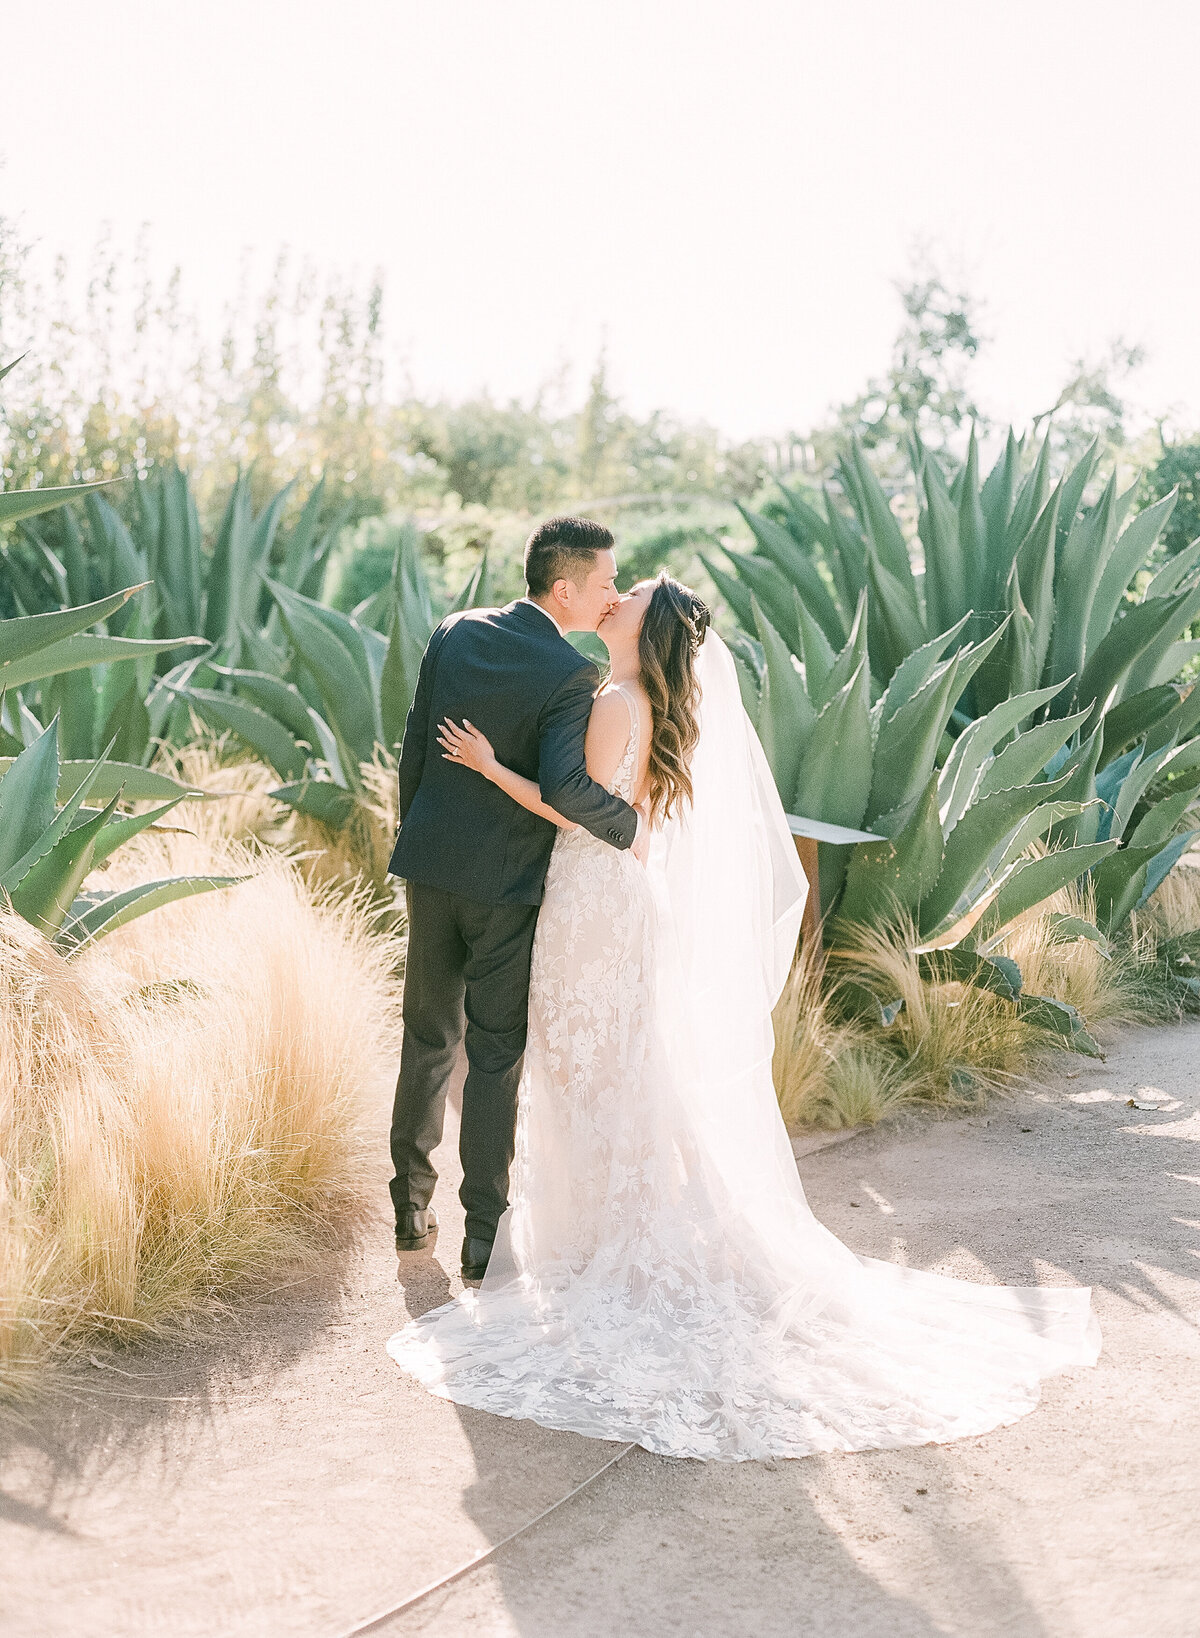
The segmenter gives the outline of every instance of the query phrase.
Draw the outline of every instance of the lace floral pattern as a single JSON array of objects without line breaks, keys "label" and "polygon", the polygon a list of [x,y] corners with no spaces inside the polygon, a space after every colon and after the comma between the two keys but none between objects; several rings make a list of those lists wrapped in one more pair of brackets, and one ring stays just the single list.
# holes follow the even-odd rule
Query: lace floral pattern
[{"label": "lace floral pattern", "polygon": [[[559,834],[551,861],[532,960],[529,1040],[520,1095],[511,1196],[482,1289],[409,1324],[387,1344],[396,1362],[435,1393],[469,1406],[599,1438],[632,1440],[657,1453],[724,1461],[950,1440],[1012,1421],[1037,1403],[1040,1379],[1086,1354],[1087,1293],[1073,1290],[1026,1292],[980,1287],[859,1260],[810,1218],[796,1236],[853,1293],[844,1301],[805,1302],[800,1277],[785,1286],[771,1257],[758,1254],[753,1223],[714,1183],[689,1136],[687,1089],[677,1085],[655,1025],[655,909],[646,874],[633,857],[579,830]],[[611,789],[629,799],[638,759],[637,715],[631,706],[631,734]]]},{"label": "lace floral pattern", "polygon": [[[581,1273],[604,1244],[614,1212],[629,1213],[644,1197],[654,1156],[651,1134],[640,1125],[630,1126],[629,1096],[641,1084],[652,1019],[653,906],[644,870],[630,852],[615,849],[581,828],[560,834],[552,856],[532,956],[529,1042],[518,1116],[510,1233],[535,1266],[550,1262]],[[631,704],[631,732],[610,789],[631,801],[638,760],[637,718]],[[542,1190],[529,1187],[548,1158],[571,1187],[554,1193],[555,1211],[541,1211]]]}]

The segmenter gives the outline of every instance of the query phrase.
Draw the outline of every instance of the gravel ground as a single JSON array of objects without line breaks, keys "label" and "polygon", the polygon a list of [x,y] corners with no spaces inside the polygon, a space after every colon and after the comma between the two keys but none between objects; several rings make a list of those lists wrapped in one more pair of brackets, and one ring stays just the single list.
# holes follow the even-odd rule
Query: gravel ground
[{"label": "gravel ground", "polygon": [[[536,1638],[739,1638],[746,1633],[804,1638],[1143,1638],[1192,1638],[1200,1629],[1200,1284],[1200,1025],[1129,1033],[1101,1065],[1070,1058],[1042,1085],[964,1121],[910,1118],[800,1159],[816,1213],[857,1250],[987,1281],[1091,1283],[1106,1343],[1099,1367],[1050,1382],[1039,1410],[1013,1427],[950,1446],[727,1467],[655,1458],[639,1450],[490,1562],[377,1632]],[[1,1632],[47,1638],[154,1634],[334,1638],[518,1528],[602,1466],[618,1447],[457,1408],[424,1394],[389,1362],[382,1344],[399,1322],[457,1290],[456,1177],[449,1145],[439,1200],[445,1228],[435,1261],[409,1263],[400,1287],[385,1222],[329,1273],[250,1304],[202,1342],[109,1355],[3,1427],[0,1444]],[[1147,1085],[1177,1101],[1175,1108],[1132,1110],[1125,1100]],[[378,1187],[384,1189],[382,1095]]]}]

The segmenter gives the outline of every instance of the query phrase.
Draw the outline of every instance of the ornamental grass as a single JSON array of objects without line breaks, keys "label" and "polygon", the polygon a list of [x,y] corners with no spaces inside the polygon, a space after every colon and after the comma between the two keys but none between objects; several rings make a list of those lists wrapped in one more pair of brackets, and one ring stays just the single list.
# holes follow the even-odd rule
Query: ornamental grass
[{"label": "ornamental grass", "polygon": [[217,835],[219,804],[187,804],[171,821],[198,820],[201,833],[146,833],[113,859],[107,884],[203,868],[246,877],[239,885],[157,910],[67,962],[20,918],[0,912],[0,1394],[12,1399],[36,1385],[49,1363],[77,1356],[100,1338],[121,1339],[183,1331],[224,1306],[233,1293],[308,1270],[353,1228],[361,1209],[362,1116],[366,1098],[394,1068],[398,1027],[392,941],[370,933],[359,899],[315,894],[292,861]]},{"label": "ornamental grass", "polygon": [[[784,1120],[794,1128],[834,1129],[875,1123],[903,1108],[921,1107],[949,1112],[969,1110],[1042,1070],[1064,1046],[1061,1038],[1038,1026],[999,994],[937,974],[937,952],[929,958],[935,971],[920,971],[914,928],[902,922],[855,929],[818,965],[802,951],[775,1011],[775,1083]],[[1185,860],[1164,882],[1119,937],[1108,944],[1081,937],[1063,941],[1056,918],[1096,919],[1091,887],[1078,881],[1013,922],[998,950],[1018,963],[1025,991],[1074,1006],[1091,1029],[1159,1021],[1200,1009],[1200,869]],[[864,993],[878,998],[887,1024],[861,1005]]]}]

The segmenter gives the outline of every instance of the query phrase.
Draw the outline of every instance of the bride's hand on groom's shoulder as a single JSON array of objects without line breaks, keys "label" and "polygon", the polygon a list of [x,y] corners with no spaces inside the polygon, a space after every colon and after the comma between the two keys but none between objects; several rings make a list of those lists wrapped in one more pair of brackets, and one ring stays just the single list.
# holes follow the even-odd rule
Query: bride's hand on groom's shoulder
[{"label": "bride's hand on groom's shoulder", "polygon": [[439,726],[438,737],[445,759],[469,768],[486,776],[497,766],[497,759],[490,741],[464,717],[461,727],[446,719]]}]

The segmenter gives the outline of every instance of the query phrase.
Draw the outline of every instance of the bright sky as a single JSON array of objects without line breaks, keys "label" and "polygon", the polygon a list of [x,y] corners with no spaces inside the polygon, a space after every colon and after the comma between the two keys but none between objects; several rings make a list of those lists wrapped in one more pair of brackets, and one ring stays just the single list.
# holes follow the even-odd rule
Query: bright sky
[{"label": "bright sky", "polygon": [[19,215],[25,233],[82,257],[106,220],[126,243],[148,221],[158,254],[181,265],[193,296],[214,302],[233,291],[243,248],[255,247],[265,268],[280,243],[347,271],[385,270],[389,332],[424,391],[528,393],[568,359],[580,392],[604,336],[616,387],[638,410],[664,405],[742,435],[807,425],[885,365],[900,313],[893,288],[920,237],[983,299],[991,343],[976,379],[987,408],[1020,419],[1048,406],[1076,356],[1101,353],[1118,333],[1150,350],[1132,394],[1148,408],[1200,423],[1200,214],[1196,207],[1200,5],[1183,0],[621,0],[202,0],[56,0],[53,6],[6,7],[0,129],[0,212]]}]

